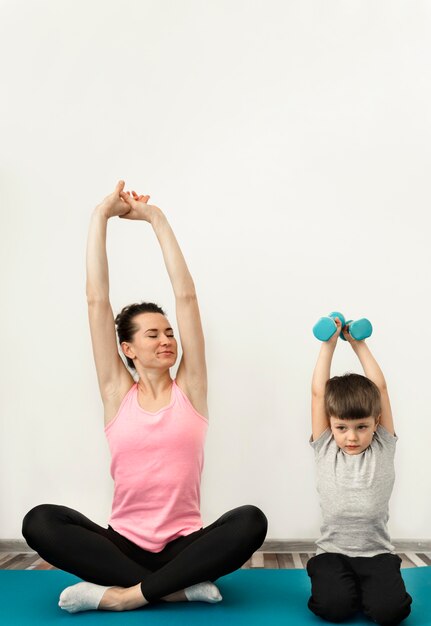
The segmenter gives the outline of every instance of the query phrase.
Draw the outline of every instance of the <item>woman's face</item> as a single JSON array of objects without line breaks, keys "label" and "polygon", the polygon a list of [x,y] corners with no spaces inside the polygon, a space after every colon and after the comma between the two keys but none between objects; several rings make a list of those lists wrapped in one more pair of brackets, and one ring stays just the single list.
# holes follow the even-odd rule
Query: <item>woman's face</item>
[{"label": "woman's face", "polygon": [[172,367],[175,363],[177,358],[177,342],[174,336],[173,330],[165,316],[159,313],[143,313],[136,316],[133,321],[140,328],[135,334],[132,342],[124,342],[122,345],[127,347],[125,351],[125,355],[133,359],[136,367],[138,361],[144,368],[157,369],[164,369]]}]

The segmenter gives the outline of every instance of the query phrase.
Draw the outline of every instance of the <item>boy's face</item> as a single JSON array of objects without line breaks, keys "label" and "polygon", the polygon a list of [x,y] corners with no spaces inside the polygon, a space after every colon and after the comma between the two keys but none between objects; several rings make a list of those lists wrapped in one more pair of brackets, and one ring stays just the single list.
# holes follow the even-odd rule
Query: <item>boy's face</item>
[{"label": "boy's face", "polygon": [[355,419],[342,419],[335,417],[330,417],[330,426],[336,443],[346,454],[355,455],[362,453],[371,443],[373,435],[377,428],[378,424],[378,418],[370,417]]}]

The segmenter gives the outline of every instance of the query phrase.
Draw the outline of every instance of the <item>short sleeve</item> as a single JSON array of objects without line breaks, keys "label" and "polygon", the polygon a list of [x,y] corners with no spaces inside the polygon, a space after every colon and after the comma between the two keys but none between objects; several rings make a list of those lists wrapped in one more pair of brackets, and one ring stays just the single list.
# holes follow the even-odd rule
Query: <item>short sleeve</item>
[{"label": "short sleeve", "polygon": [[394,446],[398,440],[398,439],[397,435],[393,435],[382,426],[378,425],[376,432],[377,437],[382,440],[383,444],[388,444]]},{"label": "short sleeve", "polygon": [[309,442],[311,446],[314,450],[316,455],[318,455],[324,447],[324,446],[328,444],[332,438],[332,433],[329,427],[314,441],[311,435]]}]

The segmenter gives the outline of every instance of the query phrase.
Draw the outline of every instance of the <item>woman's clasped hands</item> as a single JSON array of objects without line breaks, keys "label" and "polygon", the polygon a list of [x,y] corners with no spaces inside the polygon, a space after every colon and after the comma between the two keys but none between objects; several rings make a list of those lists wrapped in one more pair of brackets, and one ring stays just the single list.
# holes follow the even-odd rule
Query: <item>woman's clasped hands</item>
[{"label": "woman's clasped hands", "polygon": [[148,205],[149,195],[140,195],[135,192],[124,191],[125,182],[121,180],[117,184],[114,192],[108,195],[99,206],[107,218],[117,216],[126,219],[151,221],[153,215],[158,209],[153,205]]}]

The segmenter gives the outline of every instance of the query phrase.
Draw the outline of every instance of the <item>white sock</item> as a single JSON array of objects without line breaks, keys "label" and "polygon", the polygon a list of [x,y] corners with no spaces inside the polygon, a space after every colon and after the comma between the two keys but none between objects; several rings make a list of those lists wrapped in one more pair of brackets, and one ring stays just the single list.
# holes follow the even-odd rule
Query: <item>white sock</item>
[{"label": "white sock", "polygon": [[63,590],[60,596],[58,606],[71,613],[89,610],[96,610],[98,607],[103,596],[107,589],[112,587],[103,586],[87,582],[81,582],[68,587]]},{"label": "white sock", "polygon": [[207,581],[189,587],[184,590],[186,596],[189,601],[201,601],[205,602],[214,603],[221,601],[222,597],[216,585],[211,582]]}]

